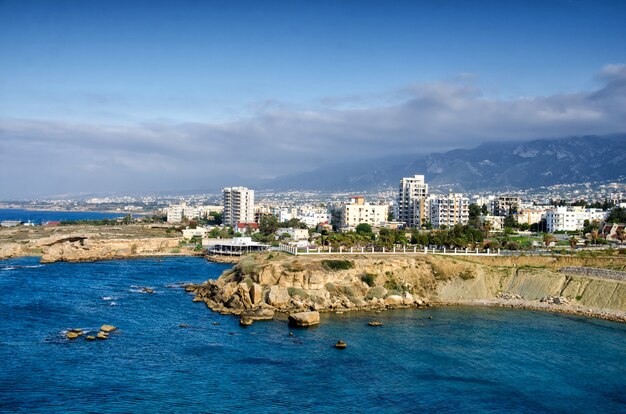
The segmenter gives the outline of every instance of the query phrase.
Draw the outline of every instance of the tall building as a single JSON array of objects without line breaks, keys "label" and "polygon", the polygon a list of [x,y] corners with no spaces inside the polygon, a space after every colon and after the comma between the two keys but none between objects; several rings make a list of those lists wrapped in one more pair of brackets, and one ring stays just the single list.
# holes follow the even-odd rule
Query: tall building
[{"label": "tall building", "polygon": [[250,190],[244,187],[228,187],[223,189],[224,212],[223,213],[223,224],[227,226],[235,226],[237,222],[248,223],[254,222],[254,190]]},{"label": "tall building", "polygon": [[428,185],[424,180],[424,175],[416,175],[413,177],[405,177],[400,180],[397,208],[398,212],[397,221],[404,222],[407,227],[415,227],[420,228],[429,220],[428,201]]},{"label": "tall building", "polygon": [[492,211],[493,215],[498,216],[506,216],[510,213],[513,208],[517,209],[520,207],[521,201],[520,197],[515,196],[503,195],[505,196],[500,196],[492,202]]},{"label": "tall building", "polygon": [[431,196],[429,200],[430,216],[430,221],[434,228],[439,228],[444,225],[450,227],[454,226],[456,224],[467,224],[469,217],[469,199],[462,194],[456,193],[450,193],[447,195],[443,195]]}]

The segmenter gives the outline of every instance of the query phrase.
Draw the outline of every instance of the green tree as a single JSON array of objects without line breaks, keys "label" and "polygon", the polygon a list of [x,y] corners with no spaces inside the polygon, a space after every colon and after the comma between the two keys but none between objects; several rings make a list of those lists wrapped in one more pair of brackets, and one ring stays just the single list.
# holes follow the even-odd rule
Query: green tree
[{"label": "green tree", "polygon": [[609,213],[606,220],[607,223],[626,223],[626,208],[618,207],[614,207]]},{"label": "green tree", "polygon": [[373,233],[371,225],[370,225],[366,223],[361,223],[357,225],[355,229],[357,234],[371,236]]},{"label": "green tree", "polygon": [[272,215],[263,215],[260,220],[259,229],[262,234],[266,235],[274,234],[277,230],[279,228],[279,224],[276,216]]},{"label": "green tree", "polygon": [[546,248],[548,248],[552,242],[554,242],[556,239],[552,234],[548,233],[544,233],[543,236],[543,241]]}]

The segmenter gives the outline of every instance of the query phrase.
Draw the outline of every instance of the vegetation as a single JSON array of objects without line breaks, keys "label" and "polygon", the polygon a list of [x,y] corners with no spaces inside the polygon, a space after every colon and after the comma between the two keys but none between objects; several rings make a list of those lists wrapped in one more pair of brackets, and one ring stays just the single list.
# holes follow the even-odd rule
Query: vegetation
[{"label": "vegetation", "polygon": [[366,283],[369,287],[371,287],[375,286],[375,280],[377,276],[376,274],[366,273],[361,276],[361,280]]},{"label": "vegetation", "polygon": [[354,262],[347,260],[322,260],[322,265],[325,269],[333,271],[344,270],[348,270],[354,268]]}]

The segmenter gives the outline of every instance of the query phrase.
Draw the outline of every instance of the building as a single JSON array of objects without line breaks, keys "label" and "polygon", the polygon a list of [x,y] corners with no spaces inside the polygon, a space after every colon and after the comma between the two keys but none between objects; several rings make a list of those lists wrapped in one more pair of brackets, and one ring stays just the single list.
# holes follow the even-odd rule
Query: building
[{"label": "building", "polygon": [[458,193],[450,193],[447,195],[442,195],[432,196],[429,198],[430,220],[431,223],[434,228],[439,228],[444,225],[450,227],[454,226],[456,224],[467,224],[469,217],[469,199],[462,194]]},{"label": "building", "polygon": [[255,222],[245,223],[247,222],[237,222],[233,227],[233,229],[235,233],[246,234],[250,235],[259,232],[259,224]]},{"label": "building", "polygon": [[531,207],[527,208],[524,208],[519,211],[514,216],[516,220],[519,224],[526,224],[530,225],[535,223],[539,223],[544,218],[546,214],[547,208],[537,207]]},{"label": "building", "polygon": [[500,196],[492,201],[491,210],[493,215],[498,216],[507,216],[513,208],[515,210],[519,208],[521,201],[520,197],[516,196],[504,195],[505,196]]},{"label": "building", "polygon": [[238,222],[242,222],[247,223],[254,222],[254,190],[250,190],[244,187],[228,187],[223,189],[223,202],[224,206],[223,217],[223,224],[227,226],[233,226]]},{"label": "building", "polygon": [[428,208],[428,185],[424,180],[424,175],[416,175],[413,177],[405,177],[400,180],[397,208],[397,220],[405,223],[407,227],[414,227],[421,228],[428,220],[429,213]]},{"label": "building", "polygon": [[309,236],[309,232],[308,229],[303,229],[295,228],[289,227],[291,228],[279,228],[276,232],[276,237],[279,238],[285,234],[289,234],[289,239],[296,241],[304,240],[308,240]]},{"label": "building", "polygon": [[198,238],[203,238],[207,237],[208,231],[208,229],[203,227],[197,227],[194,229],[187,228],[182,230],[182,234],[183,238],[189,240],[195,237]]},{"label": "building", "polygon": [[220,240],[212,240],[212,243],[207,248],[209,254],[217,255],[240,256],[248,253],[264,251],[268,250],[269,246],[267,245],[252,241],[250,237],[236,237],[232,239]]},{"label": "building", "polygon": [[170,205],[167,209],[166,207],[167,222],[172,223],[179,223],[187,219],[187,220],[196,218],[203,217],[203,207],[199,207],[191,206],[187,205],[186,202],[182,202],[177,205]]},{"label": "building", "polygon": [[600,209],[594,209],[592,208],[586,209],[576,206],[562,206],[549,209],[546,214],[546,226],[548,232],[565,231],[577,231],[583,229],[585,220],[589,220],[589,222],[598,221],[603,221],[608,213]]},{"label": "building", "polygon": [[354,228],[363,222],[373,227],[377,227],[382,223],[387,221],[389,208],[387,205],[375,205],[367,203],[363,196],[355,196],[350,198],[350,203],[343,205],[341,209],[341,228],[346,229]]}]

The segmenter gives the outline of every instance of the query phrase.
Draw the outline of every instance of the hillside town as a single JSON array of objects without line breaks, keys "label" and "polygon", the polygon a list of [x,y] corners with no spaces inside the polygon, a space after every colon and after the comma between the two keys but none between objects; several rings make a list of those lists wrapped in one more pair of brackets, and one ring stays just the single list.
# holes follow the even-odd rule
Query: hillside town
[{"label": "hillside town", "polygon": [[[345,194],[328,202],[299,202],[297,196],[287,199],[263,199],[257,202],[254,190],[244,187],[228,187],[223,189],[221,202],[213,205],[191,204],[184,201],[171,205],[163,210],[167,223],[185,226],[182,230],[184,239],[203,240],[204,247],[221,246],[213,252],[248,250],[258,245],[276,245],[280,243],[300,247],[330,246],[341,247],[368,246],[374,244],[384,244],[390,246],[411,244],[459,247],[501,248],[514,250],[526,248],[559,246],[607,246],[624,244],[626,200],[622,192],[614,192],[603,202],[588,203],[579,199],[553,201],[549,204],[541,204],[514,194],[471,195],[460,193],[431,192],[423,174],[401,178],[397,191],[374,197]],[[234,239],[227,243],[222,239]]]}]

